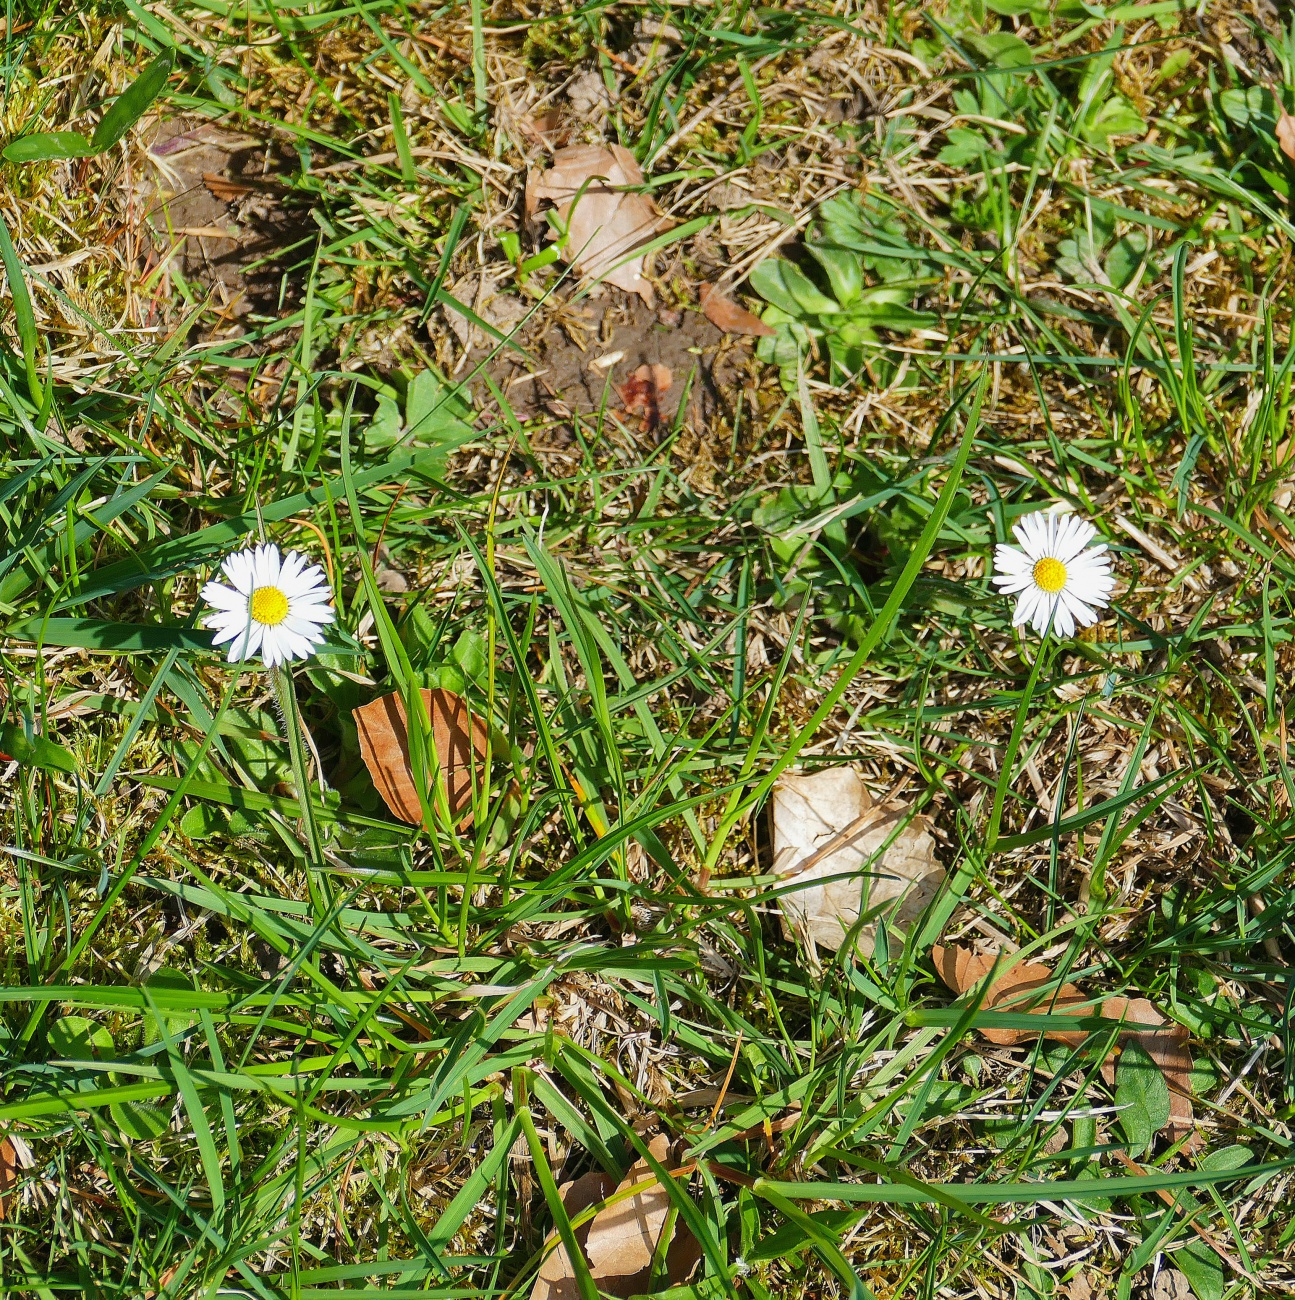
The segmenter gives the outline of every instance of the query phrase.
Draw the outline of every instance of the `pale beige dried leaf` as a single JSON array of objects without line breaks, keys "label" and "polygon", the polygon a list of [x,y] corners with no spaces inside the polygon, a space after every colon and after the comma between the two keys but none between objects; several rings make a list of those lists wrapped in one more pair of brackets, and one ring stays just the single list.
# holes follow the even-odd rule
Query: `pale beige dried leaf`
[{"label": "pale beige dried leaf", "polygon": [[[412,768],[404,700],[399,692],[392,692],[353,710],[363,760],[380,795],[393,815],[412,824],[421,823],[422,813]],[[471,715],[465,700],[449,691],[423,689],[421,693],[431,721],[437,761],[450,813],[454,818],[469,808],[474,792],[474,779],[479,789],[484,776],[483,758],[487,749],[487,729],[481,717]],[[471,750],[478,756],[474,763],[470,758]],[[426,766],[432,769],[431,755]]]},{"label": "pale beige dried leaf", "polygon": [[1157,1275],[1150,1292],[1151,1300],[1192,1300],[1193,1292],[1187,1277],[1179,1270],[1169,1267],[1162,1267]]},{"label": "pale beige dried leaf", "polygon": [[628,187],[643,185],[644,177],[632,153],[617,144],[609,147],[581,145],[556,150],[549,170],[528,172],[525,202],[528,216],[535,217],[544,202],[552,202],[568,233],[560,255],[588,278],[602,279],[627,291],[639,293],[650,306],[654,300],[653,288],[643,273],[643,257],[632,252],[669,224],[647,194],[630,192]]},{"label": "pale beige dried leaf", "polygon": [[[477,317],[507,336],[511,336],[527,315],[528,307],[514,294],[497,292],[497,284],[493,278],[482,275],[471,275],[460,280],[450,287],[448,296],[470,309]],[[452,303],[446,302],[445,309],[451,329],[464,348],[493,346],[494,340],[455,308]]]},{"label": "pale beige dried leaf", "polygon": [[[868,912],[883,904],[894,904],[884,915],[891,930],[904,930],[931,902],[945,879],[926,817],[913,817],[879,858],[872,860],[908,815],[906,806],[875,804],[858,772],[850,766],[842,766],[811,773],[787,772],[778,780],[773,793],[774,873],[803,887],[780,898],[785,931],[809,938],[826,949],[837,950],[863,910]],[[864,955],[872,956],[876,937],[876,923],[861,928],[857,944]]]},{"label": "pale beige dried leaf", "polygon": [[[637,1188],[636,1192],[599,1211],[585,1228],[575,1231],[593,1278],[603,1293],[624,1297],[641,1293],[648,1284],[651,1264],[671,1207],[670,1193],[659,1182],[646,1161],[638,1161],[615,1190],[618,1195]],[[575,1300],[578,1294],[571,1262],[561,1244],[545,1259],[530,1300]],[[676,1220],[675,1234],[666,1252],[665,1283],[671,1286],[683,1284],[700,1258],[700,1248],[692,1234]],[[610,1179],[606,1179],[599,1194],[569,1201],[564,1193],[564,1206],[571,1217],[610,1194]],[[649,1143],[648,1150],[659,1164],[666,1164],[671,1144],[667,1136],[659,1135]],[[605,1175],[588,1176],[572,1185],[573,1192],[583,1182],[591,1194],[601,1185],[588,1180]]]},{"label": "pale beige dried leaf", "polygon": [[1082,1270],[1064,1286],[1062,1293],[1068,1300],[1092,1300],[1093,1290],[1086,1271]]},{"label": "pale beige dried leaf", "polygon": [[775,335],[775,330],[752,313],[718,292],[713,285],[701,285],[699,297],[704,314],[719,330],[739,335],[758,337]]},{"label": "pale beige dried leaf", "polygon": [[1283,111],[1276,125],[1275,132],[1276,138],[1281,149],[1288,159],[1295,161],[1295,118]]},{"label": "pale beige dried leaf", "polygon": [[[633,1187],[642,1188],[637,1193],[600,1211],[592,1222],[586,1248],[591,1274],[602,1290],[612,1295],[628,1296],[640,1293],[647,1285],[651,1263],[672,1203],[669,1192],[659,1181],[645,1160],[633,1165],[618,1188],[618,1193]],[[676,1235],[667,1254],[667,1281],[669,1285],[679,1285],[687,1274],[676,1276],[671,1266],[671,1256],[676,1269],[684,1266],[679,1252],[675,1250],[686,1231],[676,1223]],[[657,1163],[666,1164],[671,1142],[665,1135],[657,1135],[647,1146]],[[685,1266],[690,1271],[695,1258]]]},{"label": "pale beige dried leaf", "polygon": [[[561,1240],[544,1259],[531,1292],[531,1300],[579,1300],[580,1295],[570,1257]],[[585,1210],[610,1196],[615,1188],[615,1179],[601,1171],[592,1171],[560,1187],[559,1192],[568,1218],[574,1218]],[[583,1250],[593,1221],[577,1226],[574,1233],[577,1243]]]}]

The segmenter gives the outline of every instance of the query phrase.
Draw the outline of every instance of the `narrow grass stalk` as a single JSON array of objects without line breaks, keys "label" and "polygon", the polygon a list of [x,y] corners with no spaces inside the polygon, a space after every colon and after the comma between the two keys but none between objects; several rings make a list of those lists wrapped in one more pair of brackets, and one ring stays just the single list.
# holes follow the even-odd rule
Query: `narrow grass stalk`
[{"label": "narrow grass stalk", "polygon": [[1013,726],[1003,757],[995,790],[985,842],[986,852],[991,853],[997,845],[1007,789],[1010,784],[1013,768],[1045,657],[1050,661],[1053,644],[1048,633],[1038,649],[1014,719]]},{"label": "narrow grass stalk", "polygon": [[308,886],[318,916],[322,917],[328,906],[327,878],[324,872],[325,863],[322,839],[310,797],[311,783],[304,739],[304,722],[301,717],[291,670],[285,663],[271,669],[271,682],[283,716],[289,747],[290,758],[312,870],[307,872]]}]

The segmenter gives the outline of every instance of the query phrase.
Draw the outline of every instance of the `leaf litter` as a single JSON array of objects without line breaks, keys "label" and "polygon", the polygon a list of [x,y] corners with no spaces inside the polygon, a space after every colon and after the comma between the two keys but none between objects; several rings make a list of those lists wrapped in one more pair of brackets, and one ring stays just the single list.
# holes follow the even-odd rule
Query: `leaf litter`
[{"label": "leaf litter", "polygon": [[[1074,984],[1064,983],[1048,993],[1056,978],[1052,968],[1044,962],[1021,961],[1009,965],[1010,956],[1004,953],[978,954],[956,945],[932,947],[934,965],[942,981],[958,995],[978,987],[998,966],[1001,970],[985,993],[980,1008],[1034,1014],[1097,1016],[1121,1024],[1120,1040],[1137,1045],[1162,1072],[1170,1096],[1165,1123],[1172,1140],[1188,1138],[1184,1150],[1195,1150],[1191,1078],[1192,1064],[1187,1028],[1167,1020],[1148,999],[1114,996],[1101,1000],[1100,1008]],[[977,1032],[999,1046],[1015,1046],[1035,1038],[1039,1030],[984,1027]],[[1089,1030],[1069,1030],[1049,1027],[1042,1030],[1044,1036],[1078,1048],[1089,1038]],[[1114,1083],[1114,1048],[1102,1066],[1106,1082]]]},{"label": "leaf litter", "polygon": [[[423,815],[412,766],[405,702],[400,692],[389,693],[353,710],[363,760],[387,808],[395,817],[412,824],[422,823]],[[452,819],[466,812],[465,821],[470,819],[474,787],[479,790],[484,774],[484,761],[488,744],[488,731],[484,720],[472,713],[465,699],[445,689],[424,689],[420,692],[430,720],[437,764]],[[428,755],[428,769],[432,769],[432,755]]]},{"label": "leaf litter", "polygon": [[[774,874],[798,887],[779,898],[784,930],[835,952],[862,915],[890,905],[882,914],[890,930],[903,932],[934,898],[945,879],[927,817],[911,816],[909,806],[892,799],[875,802],[860,773],[852,766],[840,766],[807,773],[802,770],[784,774],[773,789]],[[856,945],[864,956],[872,957],[878,932],[875,918],[860,929]]]},{"label": "leaf litter", "polygon": [[525,202],[527,217],[534,220],[545,203],[553,204],[567,236],[558,246],[561,257],[589,279],[600,280],[641,296],[650,307],[654,302],[654,288],[645,275],[643,255],[633,251],[669,225],[651,197],[633,189],[644,184],[643,174],[633,154],[622,146],[573,145],[556,150],[548,170],[528,169]]},{"label": "leaf litter", "polygon": [[626,414],[641,416],[647,430],[651,430],[661,423],[661,407],[673,383],[673,374],[669,368],[658,363],[642,364],[630,374],[626,381],[615,387]]},{"label": "leaf litter", "polygon": [[712,285],[702,285],[699,291],[699,300],[704,314],[716,327],[727,333],[753,337],[770,337],[777,333],[774,329],[752,313],[722,294]]},{"label": "leaf litter", "polygon": [[[671,1197],[645,1160],[637,1161],[615,1189],[617,1199],[576,1230],[574,1235],[584,1254],[590,1273],[602,1293],[622,1297],[640,1294],[649,1286],[651,1265],[670,1217]],[[574,1268],[564,1244],[560,1242],[542,1263],[530,1300],[580,1300]],[[677,1221],[664,1257],[664,1281],[667,1286],[682,1286],[701,1258],[700,1246],[691,1232]],[[612,1195],[613,1179],[597,1170],[560,1188],[565,1213],[572,1218]],[[659,1164],[667,1165],[671,1143],[664,1134],[651,1139],[647,1149]]]}]

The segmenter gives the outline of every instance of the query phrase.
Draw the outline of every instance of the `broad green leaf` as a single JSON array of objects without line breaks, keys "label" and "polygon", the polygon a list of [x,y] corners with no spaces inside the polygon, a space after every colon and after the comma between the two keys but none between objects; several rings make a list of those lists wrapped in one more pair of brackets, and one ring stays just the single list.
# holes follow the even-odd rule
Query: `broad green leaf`
[{"label": "broad green leaf", "polygon": [[67,749],[42,735],[28,735],[22,726],[14,724],[2,724],[0,728],[0,758],[15,761],[22,765],[71,774],[77,770],[75,756]]},{"label": "broad green leaf", "polygon": [[772,258],[759,264],[751,273],[751,284],[761,296],[796,319],[803,320],[807,317],[824,313],[839,312],[840,305],[817,289],[804,273],[786,259]]},{"label": "broad green leaf", "polygon": [[974,35],[967,38],[968,44],[992,66],[1006,68],[1028,66],[1033,62],[1033,51],[1025,41],[1010,32],[998,32],[985,35]]},{"label": "broad green leaf", "polygon": [[1120,1107],[1119,1120],[1129,1144],[1129,1153],[1135,1159],[1149,1147],[1155,1134],[1168,1123],[1170,1112],[1170,1099],[1168,1087],[1161,1069],[1139,1043],[1133,1041],[1126,1046],[1121,1055],[1117,1071],[1116,1105]]},{"label": "broad green leaf", "polygon": [[1105,259],[1104,268],[1109,279],[1116,288],[1123,289],[1131,283],[1148,251],[1148,239],[1145,231],[1135,230],[1115,241]]},{"label": "broad green leaf", "polygon": [[405,406],[406,437],[413,446],[431,448],[447,452],[476,436],[471,421],[473,413],[468,403],[430,370],[424,370],[411,380],[406,393]]},{"label": "broad green leaf", "polygon": [[169,1131],[170,1124],[168,1114],[156,1105],[140,1101],[126,1101],[110,1105],[110,1114],[119,1128],[129,1136],[140,1141],[152,1140]]},{"label": "broad green leaf", "polygon": [[1257,130],[1272,129],[1278,117],[1278,106],[1274,97],[1268,89],[1257,85],[1242,89],[1233,89],[1220,92],[1219,103],[1227,117],[1240,126]]},{"label": "broad green leaf", "polygon": [[173,67],[173,53],[168,50],[155,58],[141,74],[115,101],[105,113],[93,134],[90,144],[92,152],[98,153],[110,149],[122,139],[158,96],[164,87]]},{"label": "broad green leaf", "polygon": [[961,167],[974,161],[990,148],[988,140],[978,131],[964,127],[954,127],[946,133],[947,144],[936,157],[938,161],[947,165]]},{"label": "broad green leaf", "polygon": [[1193,1240],[1168,1257],[1172,1265],[1185,1275],[1197,1300],[1222,1300],[1225,1280],[1222,1262],[1212,1248],[1202,1240]]},{"label": "broad green leaf", "polygon": [[1238,1168],[1245,1165],[1255,1159],[1252,1150],[1244,1145],[1236,1144],[1208,1153],[1200,1162],[1200,1168],[1208,1170],[1226,1170]]},{"label": "broad green leaf", "polygon": [[46,1035],[47,1045],[52,1056],[76,1060],[111,1059],[115,1054],[114,1040],[108,1029],[88,1017],[76,1015],[71,1015],[60,1018],[50,1025]]},{"label": "broad green leaf", "polygon": [[19,137],[9,142],[2,151],[2,156],[8,161],[16,163],[30,163],[88,156],[95,152],[90,142],[82,134],[72,131],[56,131],[35,133]]},{"label": "broad green leaf", "polygon": [[854,251],[819,242],[811,242],[806,245],[807,250],[824,269],[837,302],[843,307],[849,307],[857,301],[863,288],[863,263],[860,254]]}]

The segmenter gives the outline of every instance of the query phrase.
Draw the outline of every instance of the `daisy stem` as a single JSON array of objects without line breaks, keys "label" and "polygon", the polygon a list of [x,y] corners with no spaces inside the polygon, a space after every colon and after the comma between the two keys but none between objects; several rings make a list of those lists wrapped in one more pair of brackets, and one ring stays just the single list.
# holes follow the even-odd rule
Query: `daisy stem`
[{"label": "daisy stem", "polygon": [[[288,667],[282,663],[271,670],[271,677],[280,705],[288,735],[291,764],[301,810],[311,867],[324,879],[324,859],[322,843],[311,800],[311,785],[303,734],[304,724],[300,716],[293,678]],[[317,883],[312,872],[308,872],[308,881],[313,903],[318,911],[323,900],[314,898]]]},{"label": "daisy stem", "polygon": [[985,843],[985,854],[993,852],[998,840],[1006,794],[1011,781],[1017,755],[1030,710],[1030,706],[1045,658],[1051,661],[1053,644],[1050,635],[1045,635],[1037,653],[1019,704],[1013,726],[1003,758],[995,791]]}]

